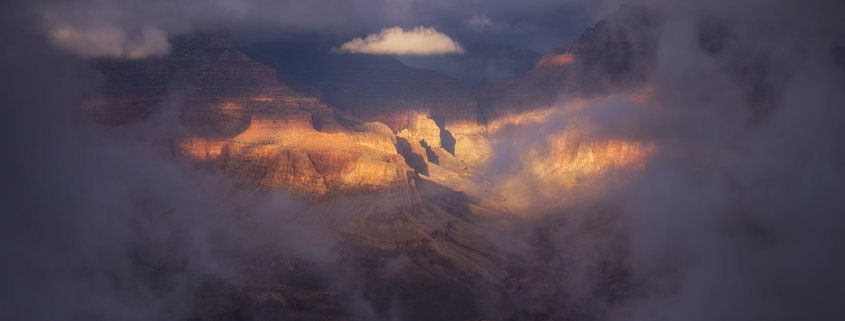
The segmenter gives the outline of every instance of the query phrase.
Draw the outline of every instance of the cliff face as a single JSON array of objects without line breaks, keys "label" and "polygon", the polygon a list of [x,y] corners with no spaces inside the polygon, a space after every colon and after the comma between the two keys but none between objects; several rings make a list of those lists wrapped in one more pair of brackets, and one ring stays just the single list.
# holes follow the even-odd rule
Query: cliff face
[{"label": "cliff face", "polygon": [[482,111],[488,119],[493,119],[512,112],[548,107],[563,95],[575,97],[589,97],[600,96],[608,92],[610,88],[624,88],[644,83],[647,71],[652,68],[657,47],[656,37],[661,24],[661,19],[658,14],[642,6],[632,5],[623,5],[620,9],[586,30],[571,45],[549,51],[529,73],[515,79],[491,83],[477,91],[478,102]]},{"label": "cliff face", "polygon": [[[565,207],[585,198],[602,193],[609,186],[620,181],[624,173],[642,169],[648,156],[655,151],[654,145],[644,142],[618,139],[602,140],[591,139],[575,131],[566,130],[547,137],[546,143],[527,148],[525,154],[517,156],[521,167],[512,168],[510,174],[497,177],[495,191],[503,197],[503,205],[517,213],[527,213]],[[611,172],[615,181],[608,181],[607,176]]]},{"label": "cliff face", "polygon": [[295,91],[276,80],[276,71],[249,58],[234,48],[227,34],[195,35],[174,40],[174,49],[168,56],[141,60],[100,60],[93,62],[103,75],[102,89],[103,97],[83,102],[83,114],[101,123],[116,125],[142,122],[164,112],[162,108],[174,108],[180,125],[172,149],[176,154],[209,164],[250,188],[262,190],[287,189],[303,195],[318,196],[336,192],[353,192],[386,189],[407,185],[410,169],[395,149],[395,137],[386,126],[373,123],[348,128],[337,122],[334,110],[314,98]]},{"label": "cliff face", "polygon": [[482,122],[473,93],[462,86],[458,80],[429,70],[408,67],[390,56],[342,54],[332,52],[331,46],[318,46],[308,43],[266,43],[246,48],[246,52],[258,60],[279,70],[279,79],[313,95],[324,98],[327,103],[340,110],[365,121],[377,121],[385,124],[396,133],[406,128],[408,112],[419,111],[429,114],[438,124],[440,128],[453,132],[472,131]]},{"label": "cliff face", "polygon": [[101,98],[87,101],[84,110],[97,121],[109,124],[125,124],[144,120],[170,106],[175,106],[182,124],[189,133],[212,137],[232,137],[248,127],[250,116],[266,114],[276,115],[302,127],[312,127],[331,115],[331,111],[314,99],[295,92],[286,86],[275,81],[275,71],[252,60],[233,48],[229,37],[225,34],[203,34],[175,39],[172,52],[164,57],[139,60],[125,60],[101,59],[94,62],[95,67],[102,72]]},{"label": "cliff face", "polygon": [[[492,83],[475,91],[478,110],[478,123],[463,123],[437,128],[425,118],[438,119],[434,111],[410,112],[407,124],[399,123],[401,131],[396,135],[408,143],[400,151],[414,168],[426,178],[472,196],[498,199],[501,205],[517,213],[527,213],[537,209],[537,204],[553,201],[549,206],[560,206],[585,194],[598,193],[605,187],[607,174],[640,169],[656,148],[648,142],[609,137],[595,138],[589,129],[576,124],[555,128],[554,122],[572,109],[582,109],[605,98],[612,89],[634,90],[629,99],[634,103],[646,103],[654,93],[654,89],[644,85],[656,53],[656,39],[661,23],[659,15],[643,6],[625,6],[587,30],[571,45],[548,52],[530,72],[516,79]],[[501,168],[502,164],[490,164],[491,160],[519,164],[518,168]]]},{"label": "cliff face", "polygon": [[[612,86],[626,86],[643,79],[655,50],[653,37],[661,19],[641,6],[627,6],[587,30],[569,46],[551,51],[530,72],[517,79],[495,83],[471,93],[450,77],[406,66],[387,56],[335,54],[328,51],[297,53],[298,46],[287,48],[269,44],[249,48],[255,57],[277,68],[278,72],[236,50],[227,34],[203,34],[173,39],[173,50],[168,56],[139,60],[98,60],[93,63],[102,73],[102,96],[83,103],[84,114],[101,123],[117,125],[143,121],[173,108],[181,126],[170,148],[176,154],[212,166],[250,188],[260,190],[285,189],[314,198],[330,194],[410,188],[409,180],[428,179],[460,191],[489,191],[482,182],[489,178],[488,161],[505,155],[495,155],[496,145],[508,140],[510,129],[541,122],[558,94],[598,97]],[[566,141],[567,151],[595,161],[528,151],[529,162],[548,162],[534,166],[534,176],[561,183],[558,187],[571,190],[582,177],[595,176],[610,168],[628,166],[629,162],[607,162],[602,159],[624,157],[626,152],[640,159],[646,149],[613,146],[639,146],[637,142],[620,142],[570,139],[574,132],[551,133],[551,138]],[[640,90],[633,99],[647,100],[648,90]],[[562,171],[560,164],[571,162],[581,164]],[[277,79],[284,79],[308,95],[292,88]],[[316,65],[298,65],[307,61]]]},{"label": "cliff face", "polygon": [[[515,214],[529,214],[550,200],[566,201],[567,196],[600,191],[609,172],[640,170],[654,147],[647,142],[592,136],[587,129],[577,126],[549,129],[559,110],[547,108],[559,93],[579,93],[589,97],[599,96],[609,86],[624,85],[639,78],[652,50],[651,39],[632,37],[630,27],[651,30],[657,19],[635,10],[594,26],[569,47],[552,51],[529,73],[518,79],[496,83],[472,93],[461,87],[457,80],[402,65],[388,57],[361,57],[325,53],[317,54],[318,64],[299,67],[276,48],[265,48],[264,62],[274,66],[278,72],[233,48],[230,39],[223,34],[201,35],[175,39],[172,54],[143,60],[98,60],[93,63],[103,73],[102,96],[82,103],[82,114],[100,123],[115,125],[142,123],[169,111],[175,113],[179,124],[170,149],[177,157],[187,158],[230,177],[246,189],[266,191],[287,190],[303,197],[322,200],[306,215],[323,216],[332,230],[343,237],[341,263],[360,267],[364,295],[373,299],[377,312],[388,315],[396,299],[407,306],[407,319],[431,316],[430,310],[446,311],[440,319],[481,319],[473,306],[472,288],[501,287],[505,279],[517,288],[522,275],[501,264],[508,261],[495,248],[492,232],[480,225],[499,219],[514,219]],[[281,258],[258,257],[243,266],[250,278],[247,286],[200,294],[205,319],[249,319],[256,307],[269,307],[270,311],[314,319],[343,319],[336,288],[327,285],[313,291],[280,283],[278,275],[300,276],[301,270],[318,270]],[[400,265],[403,277],[385,277],[382,272]],[[637,92],[632,100],[648,100],[648,90]],[[492,161],[504,159],[520,165],[507,167]],[[275,278],[269,283],[254,281],[269,276]],[[542,257],[529,253],[525,255],[541,262]]]},{"label": "cliff face", "polygon": [[[389,141],[393,136],[381,136],[373,132],[352,132],[322,133],[315,130],[306,130],[296,133],[286,130],[269,131],[265,128],[255,129],[251,126],[247,131],[231,140],[223,147],[218,159],[225,173],[242,180],[245,185],[264,190],[284,188],[306,195],[323,195],[334,192],[377,191],[383,189],[406,186],[412,170],[405,164],[402,156],[396,153],[395,147],[392,151],[387,150],[387,145],[379,142]],[[367,145],[358,143],[360,141],[374,142]],[[284,137],[285,141],[276,140],[275,137]]]}]

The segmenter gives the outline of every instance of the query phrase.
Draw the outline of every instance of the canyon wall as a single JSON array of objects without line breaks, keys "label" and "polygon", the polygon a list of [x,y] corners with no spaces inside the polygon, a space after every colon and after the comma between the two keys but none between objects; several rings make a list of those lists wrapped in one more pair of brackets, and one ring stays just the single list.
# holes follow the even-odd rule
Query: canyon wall
[{"label": "canyon wall", "polygon": [[[457,80],[428,71],[408,67],[389,57],[368,57],[330,53],[317,56],[328,66],[320,70],[299,70],[278,59],[262,59],[278,69],[255,61],[234,47],[227,33],[198,34],[174,39],[173,51],[167,56],[138,60],[100,59],[93,62],[102,75],[102,96],[89,98],[82,105],[82,114],[100,123],[116,125],[144,122],[169,111],[178,116],[179,126],[170,148],[175,154],[215,168],[246,187],[258,190],[288,190],[311,198],[337,194],[412,188],[409,182],[416,179],[430,180],[462,192],[485,193],[491,191],[489,160],[508,156],[495,154],[496,146],[507,140],[507,128],[528,129],[545,118],[562,93],[578,93],[586,99],[599,96],[611,85],[622,86],[639,81],[654,49],[650,31],[660,20],[640,7],[629,6],[597,24],[568,46],[549,52],[530,73],[516,79],[493,83],[474,92],[464,89]],[[532,175],[556,183],[548,186],[570,191],[585,177],[599,176],[604,171],[638,162],[606,161],[610,158],[642,158],[641,142],[596,141],[588,139],[572,140],[573,132],[562,131],[551,138],[566,142],[567,157],[558,154],[520,151],[537,162]],[[262,48],[277,57],[287,57],[283,48]],[[279,81],[286,78],[304,93]]]}]

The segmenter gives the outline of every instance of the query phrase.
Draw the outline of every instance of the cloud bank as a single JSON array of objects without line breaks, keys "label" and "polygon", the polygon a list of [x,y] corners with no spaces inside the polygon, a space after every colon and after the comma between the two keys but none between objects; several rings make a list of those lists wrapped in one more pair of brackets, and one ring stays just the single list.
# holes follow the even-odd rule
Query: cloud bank
[{"label": "cloud bank", "polygon": [[371,34],[364,38],[356,38],[343,44],[337,51],[347,53],[370,54],[382,55],[386,54],[391,55],[431,55],[454,54],[462,54],[466,52],[459,44],[448,36],[432,28],[419,26],[409,30],[405,30],[399,27],[394,27],[382,29],[378,34]]}]

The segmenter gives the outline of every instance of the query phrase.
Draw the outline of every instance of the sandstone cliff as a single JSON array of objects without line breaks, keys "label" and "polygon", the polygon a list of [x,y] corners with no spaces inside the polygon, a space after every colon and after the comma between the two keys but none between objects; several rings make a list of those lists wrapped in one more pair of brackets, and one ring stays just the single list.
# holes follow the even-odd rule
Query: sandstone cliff
[{"label": "sandstone cliff", "polygon": [[337,192],[356,192],[396,188],[407,184],[411,170],[396,151],[394,135],[386,126],[376,123],[365,123],[348,128],[338,123],[335,111],[316,98],[297,92],[277,81],[274,70],[249,58],[234,48],[227,33],[193,35],[174,40],[174,50],[165,57],[140,60],[122,60],[104,59],[93,62],[103,75],[102,89],[103,97],[83,102],[83,114],[99,122],[116,125],[142,122],[162,113],[163,108],[175,108],[180,126],[173,140],[173,153],[211,165],[247,187],[262,190],[287,189],[306,196],[319,196]]}]

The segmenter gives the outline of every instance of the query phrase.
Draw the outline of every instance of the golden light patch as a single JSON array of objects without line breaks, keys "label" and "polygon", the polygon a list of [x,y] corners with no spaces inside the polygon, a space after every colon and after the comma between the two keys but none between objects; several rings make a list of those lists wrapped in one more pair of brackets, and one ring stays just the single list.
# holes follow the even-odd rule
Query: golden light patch
[{"label": "golden light patch", "polygon": [[304,117],[297,118],[281,119],[253,118],[248,129],[231,140],[238,142],[250,144],[268,144],[289,145],[294,143],[300,139],[305,134],[316,132],[311,125],[310,118]]},{"label": "golden light patch", "polygon": [[218,109],[221,114],[229,116],[237,117],[243,115],[243,108],[235,104],[230,102],[227,102],[220,105],[219,105]]},{"label": "golden light patch", "polygon": [[276,99],[269,97],[253,97],[249,99],[249,100],[257,102],[272,102],[276,101]]},{"label": "golden light patch", "polygon": [[563,54],[561,55],[555,55],[546,57],[539,63],[542,65],[549,65],[562,66],[571,64],[575,62],[575,55],[571,54]]},{"label": "golden light patch", "polygon": [[196,161],[208,161],[217,159],[220,155],[225,142],[221,140],[211,140],[199,137],[188,137],[183,139],[177,143],[177,149],[180,155],[187,156]]}]

